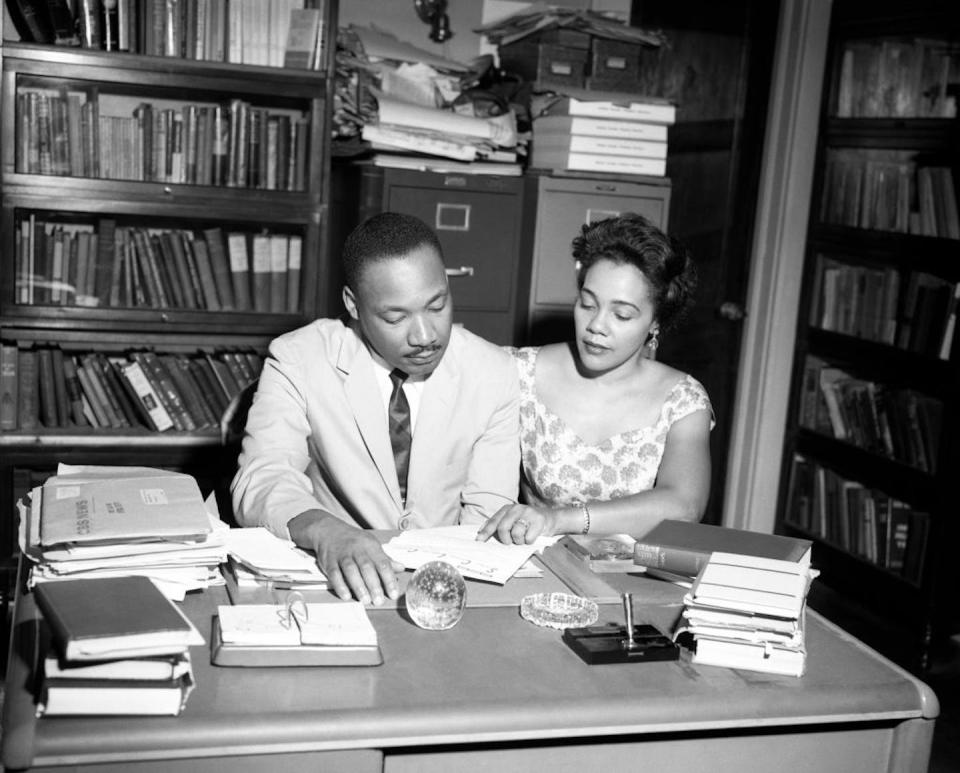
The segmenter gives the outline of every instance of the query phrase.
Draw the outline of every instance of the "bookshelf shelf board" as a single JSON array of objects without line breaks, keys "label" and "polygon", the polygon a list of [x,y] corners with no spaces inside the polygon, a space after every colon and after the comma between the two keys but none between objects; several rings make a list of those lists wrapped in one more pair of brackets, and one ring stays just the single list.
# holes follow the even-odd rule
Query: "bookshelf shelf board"
[{"label": "bookshelf shelf board", "polygon": [[832,252],[854,256],[874,258],[893,264],[899,269],[931,272],[953,281],[960,281],[960,260],[956,257],[960,251],[960,240],[834,225],[820,224],[816,225],[811,232],[809,246],[819,252]]},{"label": "bookshelf shelf board", "polygon": [[939,118],[829,118],[826,127],[826,142],[832,147],[849,147],[930,150],[940,151],[951,143],[956,142],[960,133],[955,119]]},{"label": "bookshelf shelf board", "polygon": [[[325,71],[273,67],[236,63],[114,52],[74,47],[44,45],[21,42],[4,41],[2,49],[4,59],[21,69],[58,77],[81,78],[82,68],[97,69],[100,73],[91,73],[92,79],[109,81],[122,76],[119,71],[163,74],[168,79],[181,77],[195,80],[197,88],[209,78],[221,83],[227,82],[227,89],[248,93],[274,94],[301,91],[315,98],[325,92],[327,76]],[[241,88],[232,88],[230,82],[244,84]]]},{"label": "bookshelf shelf board", "polygon": [[232,220],[238,223],[260,222],[297,224],[316,210],[311,194],[305,191],[289,191],[79,177],[10,173],[4,189],[4,202],[26,208],[49,209],[53,207],[88,213],[132,214],[213,220]]},{"label": "bookshelf shelf board", "polygon": [[947,399],[952,398],[960,388],[960,375],[956,366],[949,362],[885,344],[811,327],[808,333],[808,351],[832,362],[843,364],[853,363],[858,376],[896,386],[921,389],[932,396]]},{"label": "bookshelf shelf board", "polygon": [[856,571],[876,582],[889,583],[898,590],[899,595],[915,596],[920,590],[920,586],[889,568],[876,564],[861,556],[853,554],[832,542],[789,521],[785,521],[784,527],[789,536],[795,536],[811,540],[814,544],[812,564],[822,571],[829,571],[842,555],[844,561],[851,560],[856,566]]},{"label": "bookshelf shelf board", "polygon": [[796,437],[796,449],[798,453],[822,462],[842,476],[859,482],[866,486],[882,489],[894,497],[908,503],[921,510],[931,510],[935,505],[936,492],[933,486],[934,477],[929,474],[847,443],[804,428],[799,428]]},{"label": "bookshelf shelf board", "polygon": [[45,429],[33,432],[17,431],[0,433],[0,448],[18,448],[32,447],[48,449],[72,448],[102,449],[115,446],[123,448],[140,447],[148,449],[221,446],[219,430],[213,429],[184,432],[171,431],[159,433],[146,430],[101,428],[84,431],[77,428]]}]

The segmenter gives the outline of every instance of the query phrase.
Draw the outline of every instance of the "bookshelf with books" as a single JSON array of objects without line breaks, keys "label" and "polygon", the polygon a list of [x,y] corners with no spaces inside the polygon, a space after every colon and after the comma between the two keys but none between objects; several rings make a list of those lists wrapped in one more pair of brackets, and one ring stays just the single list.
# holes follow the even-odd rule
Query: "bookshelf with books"
[{"label": "bookshelf with books", "polygon": [[[15,22],[3,30],[0,106],[2,209],[0,213],[0,490],[0,559],[6,563],[15,551],[14,502],[34,481],[52,473],[58,462],[145,464],[189,471],[217,493],[222,508],[237,449],[221,449],[220,418],[232,398],[257,374],[268,340],[328,312],[329,131],[332,93],[330,31],[337,28],[334,0],[211,3],[156,3],[156,9],[183,12],[169,17],[147,12],[155,3],[118,3],[134,15],[120,20],[100,16],[93,31],[80,24],[74,37]],[[167,372],[159,381],[151,362]]]},{"label": "bookshelf with books", "polygon": [[910,668],[925,668],[932,648],[957,624],[949,596],[951,553],[960,540],[955,513],[955,471],[960,468],[960,350],[955,333],[960,284],[956,188],[960,173],[960,27],[942,4],[928,3],[908,9],[897,3],[869,4],[856,0],[842,0],[834,5],[810,217],[777,522],[780,533],[812,539],[823,594],[812,594],[811,603],[829,615],[834,611],[857,635]]}]

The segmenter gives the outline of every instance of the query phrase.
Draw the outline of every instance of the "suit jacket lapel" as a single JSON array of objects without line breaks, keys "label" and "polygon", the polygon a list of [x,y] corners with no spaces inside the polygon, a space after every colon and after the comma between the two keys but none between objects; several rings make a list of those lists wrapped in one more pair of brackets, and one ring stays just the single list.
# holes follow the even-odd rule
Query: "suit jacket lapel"
[{"label": "suit jacket lapel", "polygon": [[372,359],[364,344],[355,333],[349,332],[338,355],[337,368],[345,374],[344,389],[346,399],[351,408],[356,424],[369,454],[379,472],[384,483],[399,509],[401,505],[400,494],[393,454],[389,438],[386,414],[379,389],[376,382]]},{"label": "suit jacket lapel", "polygon": [[452,336],[451,341],[438,367],[425,382],[412,442],[408,481],[407,506],[416,501],[418,492],[432,484],[438,471],[447,461],[443,456],[443,449],[450,448],[449,444],[437,441],[451,431],[454,406],[459,384],[460,371]]}]

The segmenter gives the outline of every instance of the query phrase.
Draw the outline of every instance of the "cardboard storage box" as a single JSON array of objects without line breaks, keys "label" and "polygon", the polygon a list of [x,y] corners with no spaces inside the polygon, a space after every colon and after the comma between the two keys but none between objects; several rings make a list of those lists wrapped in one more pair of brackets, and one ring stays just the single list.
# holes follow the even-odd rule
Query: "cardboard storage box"
[{"label": "cardboard storage box", "polygon": [[616,90],[633,91],[637,89],[639,75],[641,46],[636,43],[593,37],[591,41],[589,76],[585,85],[589,88],[597,90]]},{"label": "cardboard storage box", "polygon": [[543,86],[584,88],[589,49],[540,42],[540,40],[524,39],[499,48],[501,67],[507,71],[518,75],[539,87]]}]

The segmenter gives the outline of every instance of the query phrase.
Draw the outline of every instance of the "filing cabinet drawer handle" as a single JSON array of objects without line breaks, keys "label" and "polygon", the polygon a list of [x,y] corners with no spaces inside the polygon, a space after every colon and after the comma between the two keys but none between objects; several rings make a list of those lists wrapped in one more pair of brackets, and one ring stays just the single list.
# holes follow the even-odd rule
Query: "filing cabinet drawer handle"
[{"label": "filing cabinet drawer handle", "polygon": [[474,276],[475,271],[473,266],[462,266],[458,268],[446,268],[445,270],[447,277],[457,277]]}]

